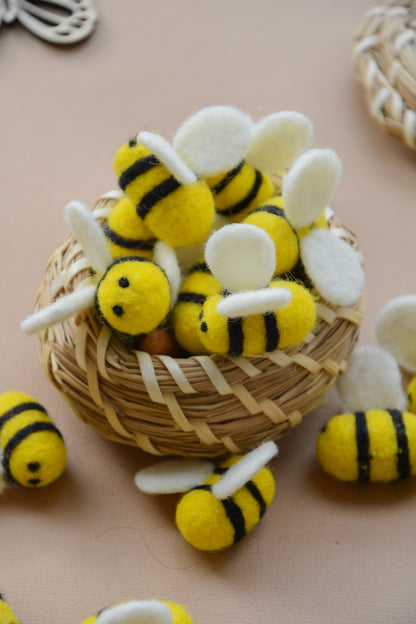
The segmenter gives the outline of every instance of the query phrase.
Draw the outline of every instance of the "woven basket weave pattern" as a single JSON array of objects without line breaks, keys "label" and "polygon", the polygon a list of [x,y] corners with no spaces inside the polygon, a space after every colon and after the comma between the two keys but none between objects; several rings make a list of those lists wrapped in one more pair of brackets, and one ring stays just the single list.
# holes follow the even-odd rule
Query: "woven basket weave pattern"
[{"label": "woven basket weave pattern", "polygon": [[[147,353],[128,351],[108,329],[97,321],[92,313],[83,313],[40,333],[40,348],[42,364],[47,376],[69,402],[78,416],[87,423],[91,424],[106,438],[139,447],[150,454],[211,457],[245,451],[263,439],[277,439],[287,430],[301,422],[303,416],[322,405],[339,372],[345,369],[347,359],[355,344],[362,315],[361,302],[352,308],[336,308],[323,303],[318,304],[319,323],[302,345],[262,357],[201,356],[178,359],[167,356],[152,356]],[[35,307],[46,307],[59,294],[72,291],[88,274],[85,259],[78,244],[69,236],[56,250],[49,261]],[[340,234],[356,246],[356,241],[347,230],[334,222]],[[106,201],[99,200],[97,206],[102,208]]]},{"label": "woven basket weave pattern", "polygon": [[390,0],[374,8],[365,15],[354,37],[354,55],[357,72],[365,87],[371,115],[389,132],[402,140],[411,148],[416,149],[416,2],[409,0]]}]

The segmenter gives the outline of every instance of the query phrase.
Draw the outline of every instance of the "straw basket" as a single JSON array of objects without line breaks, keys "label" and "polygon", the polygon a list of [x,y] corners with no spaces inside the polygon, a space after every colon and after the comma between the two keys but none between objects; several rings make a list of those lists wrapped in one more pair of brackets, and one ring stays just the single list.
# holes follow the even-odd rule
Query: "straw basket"
[{"label": "straw basket", "polygon": [[[167,356],[152,356],[145,352],[127,350],[107,327],[100,324],[92,313],[83,313],[42,332],[40,336],[41,361],[46,375],[69,402],[78,416],[85,422],[94,426],[105,438],[139,447],[150,454],[211,457],[245,451],[263,439],[276,439],[301,421],[306,414],[321,406],[355,345],[362,316],[362,301],[351,307],[334,307],[321,301],[318,305],[319,320],[314,330],[300,346],[258,357],[197,356],[178,359]],[[38,293],[36,307],[46,307],[57,296],[71,291],[88,274],[85,257],[72,236],[68,236],[51,257]],[[357,248],[355,237],[333,217],[330,223],[335,232]],[[104,208],[107,200],[99,199],[94,213],[97,217]]]},{"label": "straw basket", "polygon": [[416,149],[416,2],[411,0],[390,0],[372,9],[365,15],[354,36],[354,55],[357,72],[365,87],[371,115],[389,132],[404,141],[411,148]]}]

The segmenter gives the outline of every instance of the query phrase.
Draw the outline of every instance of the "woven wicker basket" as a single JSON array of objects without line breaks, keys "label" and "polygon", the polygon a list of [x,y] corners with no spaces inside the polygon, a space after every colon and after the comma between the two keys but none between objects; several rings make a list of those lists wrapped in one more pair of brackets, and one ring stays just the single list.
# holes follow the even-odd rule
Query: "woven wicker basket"
[{"label": "woven wicker basket", "polygon": [[411,148],[416,149],[416,2],[411,0],[389,0],[374,8],[365,15],[354,36],[354,55],[357,72],[365,87],[371,115],[389,132],[402,140]]},{"label": "woven wicker basket", "polygon": [[[211,457],[245,451],[263,439],[276,439],[292,427],[300,423],[303,416],[321,406],[355,345],[362,316],[362,300],[352,307],[335,307],[323,302],[318,303],[319,322],[305,342],[293,348],[259,357],[200,356],[177,359],[167,356],[152,356],[145,352],[127,350],[111,332],[97,321],[92,313],[83,313],[42,332],[40,336],[41,361],[46,375],[69,402],[78,416],[85,422],[91,424],[106,438],[139,447],[150,454]],[[71,235],[56,249],[49,262],[37,297],[36,308],[48,306],[57,295],[69,292],[88,274],[85,256]],[[333,230],[357,248],[356,238],[333,217],[331,224]],[[100,199],[95,208],[95,215],[99,216],[109,200]]]}]

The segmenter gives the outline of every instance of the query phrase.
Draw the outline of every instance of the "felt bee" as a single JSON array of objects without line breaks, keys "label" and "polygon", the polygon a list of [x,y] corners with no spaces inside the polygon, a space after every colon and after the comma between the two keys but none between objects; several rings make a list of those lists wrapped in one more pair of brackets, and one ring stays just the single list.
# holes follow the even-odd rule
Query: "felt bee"
[{"label": "felt bee", "polygon": [[[128,141],[119,148],[114,159],[114,168],[121,188],[132,203],[137,214],[155,237],[175,247],[189,246],[201,242],[208,234],[213,224],[215,212],[212,194],[205,181],[200,179],[185,165],[169,143],[159,136],[143,130],[135,138]],[[125,204],[119,210],[130,211],[129,206]],[[117,235],[123,236],[121,231],[115,230]]]},{"label": "felt bee", "polygon": [[224,288],[220,294],[208,297],[203,304],[199,317],[198,338],[208,351],[223,354],[253,356],[294,345],[303,340],[312,329],[316,320],[316,312],[315,303],[309,291],[301,284],[287,280],[272,280],[275,266],[275,252],[273,242],[265,232],[256,226],[245,224],[229,224],[211,235],[206,245],[205,258],[213,274]]},{"label": "felt bee", "polygon": [[32,397],[21,392],[9,391],[0,395],[0,450],[3,484],[12,483],[27,487],[40,487],[48,485],[60,477],[66,467],[66,451],[62,436],[48,415],[44,407]]},{"label": "felt bee", "polygon": [[217,279],[213,276],[207,264],[203,262],[194,266],[184,280],[180,288],[176,303],[172,311],[172,320],[175,336],[180,345],[188,352],[194,354],[203,354],[207,352],[205,348],[202,344],[198,336],[199,316],[204,303],[208,297],[220,293],[222,289],[220,284]]},{"label": "felt bee", "polygon": [[81,624],[148,624],[151,622],[153,624],[192,624],[192,620],[190,616],[187,612],[181,605],[167,601],[149,600],[142,600],[140,601],[132,601],[123,603],[102,609],[99,613],[84,620]]},{"label": "felt bee", "polygon": [[152,331],[163,321],[176,297],[180,279],[180,273],[173,250],[167,245],[159,240],[154,251],[154,261],[142,257],[132,256],[122,257],[112,260],[108,250],[106,240],[101,228],[87,208],[78,202],[69,202],[65,211],[67,220],[75,237],[81,245],[92,269],[92,275],[73,292],[59,298],[45,309],[36,312],[23,321],[21,326],[24,332],[30,335],[65,319],[82,310],[93,307],[100,320],[113,330],[126,342],[133,341],[138,335]]},{"label": "felt bee", "polygon": [[416,363],[413,350],[416,344],[416,296],[407,295],[392,300],[386,305],[376,319],[376,332],[379,345],[365,345],[357,347],[350,358],[346,371],[338,378],[337,386],[341,399],[349,412],[331,418],[317,439],[317,460],[327,472],[342,480],[363,482],[374,481],[392,481],[416,474],[416,415],[408,411],[406,395],[403,390],[400,365],[415,372]]},{"label": "felt bee", "polygon": [[243,456],[232,456],[216,468],[213,463],[203,460],[169,460],[146,468],[138,472],[135,477],[136,486],[145,493],[154,494],[185,492],[176,508],[176,524],[181,534],[191,545],[200,550],[214,552],[228,549],[253,530],[273,500],[275,489],[275,485],[272,473],[266,465],[278,452],[276,443],[269,441]]},{"label": "felt bee", "polygon": [[242,219],[248,212],[276,194],[276,187],[272,177],[288,167],[297,155],[309,147],[312,140],[313,131],[311,122],[301,113],[290,111],[283,111],[266,116],[254,124],[249,116],[229,106],[212,106],[201,110],[186,120],[177,131],[172,142],[174,148],[193,171],[204,177],[214,196],[217,213],[233,221]]},{"label": "felt bee", "polygon": [[0,593],[0,620],[1,624],[19,624],[19,621],[9,604],[6,601],[4,595]]},{"label": "felt bee", "polygon": [[135,255],[151,259],[153,256],[154,246],[156,242],[154,234],[148,229],[143,220],[139,217],[135,208],[127,196],[122,196],[115,204],[109,213],[103,229],[111,256],[115,258]]}]

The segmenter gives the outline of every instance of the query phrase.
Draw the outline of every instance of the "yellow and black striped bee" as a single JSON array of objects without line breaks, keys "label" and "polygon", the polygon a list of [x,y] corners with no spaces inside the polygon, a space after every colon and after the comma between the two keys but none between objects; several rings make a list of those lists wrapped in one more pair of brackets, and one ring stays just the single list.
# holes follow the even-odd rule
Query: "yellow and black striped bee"
[{"label": "yellow and black striped bee", "polygon": [[[288,167],[298,154],[308,148],[312,138],[313,129],[309,120],[301,114],[293,111],[283,111],[269,115],[254,124],[249,116],[229,106],[212,106],[201,110],[186,120],[179,128],[173,140],[173,145],[175,149],[193,170],[204,176],[214,196],[216,209],[218,213],[232,221],[240,220],[249,212],[276,194],[276,186],[271,177]],[[207,154],[205,161],[200,152]]]},{"label": "yellow and black striped bee", "polygon": [[379,481],[388,482],[409,477],[416,474],[416,415],[396,409],[374,409],[348,414],[341,414],[333,417],[326,423],[317,440],[316,450],[317,459],[325,471],[340,480],[364,483]]},{"label": "yellow and black striped bee", "polygon": [[48,415],[44,407],[29,395],[19,392],[9,391],[0,395],[0,438],[1,460],[3,472],[2,476],[5,483],[13,483],[28,487],[40,487],[48,485],[60,477],[66,467],[66,451],[62,436]]},{"label": "yellow and black striped bee", "polygon": [[9,604],[6,601],[4,595],[0,592],[0,624],[19,624],[19,621]]},{"label": "yellow and black striped bee", "polygon": [[109,250],[113,258],[136,255],[152,259],[154,247],[156,240],[154,234],[148,229],[143,220],[139,217],[135,208],[129,198],[125,196],[119,199],[110,211],[103,227],[103,230],[106,237]]},{"label": "yellow and black striped bee", "polygon": [[215,212],[212,194],[205,181],[199,179],[182,161],[170,145],[162,137],[142,130],[135,139],[131,139],[120,147],[114,159],[114,168],[121,188],[132,203],[139,217],[155,237],[175,247],[191,246],[201,242],[208,234],[213,224]]},{"label": "yellow and black striped bee", "polygon": [[273,500],[275,489],[274,479],[270,469],[265,466],[278,452],[277,446],[270,440],[244,456],[238,455],[232,456],[216,468],[212,463],[204,460],[169,460],[144,469],[136,474],[135,483],[141,491],[151,494],[185,492],[178,504],[176,511],[176,524],[183,537],[193,546],[200,550],[214,552],[227,549],[242,540],[244,536],[253,530]]},{"label": "yellow and black striped bee", "polygon": [[119,624],[123,622],[134,622],[138,624],[141,622],[151,622],[154,624],[192,624],[192,619],[185,609],[181,605],[169,601],[151,600],[141,600],[139,601],[131,601],[108,607],[102,609],[95,615],[89,617],[82,622],[82,624]]}]

